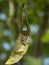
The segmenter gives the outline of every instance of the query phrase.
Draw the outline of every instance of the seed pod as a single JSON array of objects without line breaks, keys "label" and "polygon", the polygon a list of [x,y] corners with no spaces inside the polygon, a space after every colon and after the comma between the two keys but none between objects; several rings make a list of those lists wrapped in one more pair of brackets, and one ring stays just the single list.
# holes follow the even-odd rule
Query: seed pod
[{"label": "seed pod", "polygon": [[[16,43],[12,52],[9,58],[5,64],[8,65],[9,64],[13,64],[18,62],[23,56],[26,52],[28,48],[29,36],[26,37],[25,35],[25,37],[21,34],[19,34],[18,39],[17,38]],[[22,39],[23,39],[23,40],[22,41]]]}]

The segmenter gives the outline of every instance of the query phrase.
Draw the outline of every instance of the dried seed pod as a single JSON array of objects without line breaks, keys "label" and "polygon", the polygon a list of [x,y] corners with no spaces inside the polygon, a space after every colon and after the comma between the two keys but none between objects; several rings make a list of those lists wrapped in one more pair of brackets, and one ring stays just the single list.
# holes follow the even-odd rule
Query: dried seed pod
[{"label": "dried seed pod", "polygon": [[[26,38],[26,36],[25,37],[22,34],[19,34],[18,39],[16,40],[16,43],[15,45],[14,48],[9,58],[5,64],[8,65],[8,64],[14,64],[14,63],[17,63],[21,59],[26,52],[28,48],[29,36]],[[24,38],[24,39],[23,38]],[[25,38],[26,38],[26,39]],[[22,39],[23,39],[23,40]]]},{"label": "dried seed pod", "polygon": [[[21,26],[20,32],[16,41],[16,43],[12,52],[9,58],[5,64],[8,65],[13,64],[19,62],[19,61],[27,51],[29,44],[29,39],[30,33],[30,29],[27,16],[25,15],[26,16],[22,15],[24,18],[22,21],[23,21],[23,24]],[[23,29],[24,23],[27,28],[28,29],[24,31]],[[24,8],[23,9],[23,13],[25,13],[26,15],[25,9],[27,8],[24,7],[25,3],[23,6]]]}]

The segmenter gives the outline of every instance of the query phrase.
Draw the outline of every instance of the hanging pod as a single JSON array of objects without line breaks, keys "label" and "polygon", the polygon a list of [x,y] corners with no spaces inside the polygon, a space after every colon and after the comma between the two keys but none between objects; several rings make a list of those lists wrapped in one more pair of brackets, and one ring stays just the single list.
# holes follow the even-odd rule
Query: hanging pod
[{"label": "hanging pod", "polygon": [[21,26],[20,31],[22,32],[20,32],[16,41],[16,43],[12,52],[9,58],[5,64],[6,65],[14,64],[15,63],[19,62],[26,52],[27,52],[29,44],[30,31],[29,22],[28,24],[28,19],[24,18],[24,19]]},{"label": "hanging pod", "polygon": [[22,30],[22,27],[21,29],[21,34],[20,32],[16,41],[16,43],[12,52],[9,58],[5,64],[6,65],[14,64],[15,63],[19,62],[26,52],[27,52],[29,44],[29,32],[28,27],[26,31]]}]

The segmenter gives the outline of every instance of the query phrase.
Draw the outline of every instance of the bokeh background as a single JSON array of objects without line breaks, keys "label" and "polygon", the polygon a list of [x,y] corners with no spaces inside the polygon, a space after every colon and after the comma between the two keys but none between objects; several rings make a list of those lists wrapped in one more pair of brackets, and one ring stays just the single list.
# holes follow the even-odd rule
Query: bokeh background
[{"label": "bokeh background", "polygon": [[[31,34],[29,43],[30,45],[28,51],[24,56],[17,64],[12,64],[15,65],[49,65],[49,0],[27,0],[25,1],[26,5],[26,6],[28,10],[27,9],[28,18],[29,26],[30,24]],[[15,44],[15,42],[17,38],[19,31],[18,30],[20,26],[22,20],[21,16],[22,17],[21,13],[22,15],[22,6],[23,0],[0,0],[0,65],[6,65],[4,64],[9,57],[12,51]]]}]

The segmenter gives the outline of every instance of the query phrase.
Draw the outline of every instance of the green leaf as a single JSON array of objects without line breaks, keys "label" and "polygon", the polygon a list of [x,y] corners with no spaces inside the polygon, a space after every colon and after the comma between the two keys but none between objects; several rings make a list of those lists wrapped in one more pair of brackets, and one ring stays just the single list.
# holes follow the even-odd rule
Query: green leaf
[{"label": "green leaf", "polygon": [[42,42],[49,42],[49,31],[48,29],[45,35],[44,33],[44,35],[41,39]]}]

